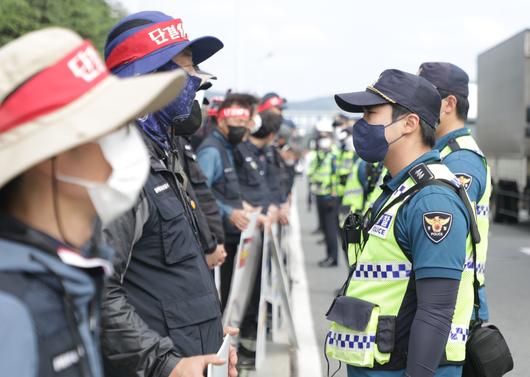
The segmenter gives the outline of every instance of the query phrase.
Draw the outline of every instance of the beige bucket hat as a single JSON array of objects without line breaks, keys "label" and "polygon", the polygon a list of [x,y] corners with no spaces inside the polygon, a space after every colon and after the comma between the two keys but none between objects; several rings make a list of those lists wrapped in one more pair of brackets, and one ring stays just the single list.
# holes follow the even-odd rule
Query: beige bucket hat
[{"label": "beige bucket hat", "polygon": [[159,109],[176,97],[185,84],[186,76],[182,70],[121,79],[110,74],[96,51],[89,41],[83,41],[79,35],[67,29],[59,28],[48,28],[27,34],[3,46],[0,51],[0,188],[15,177],[38,163],[72,148],[97,139],[136,118]]}]

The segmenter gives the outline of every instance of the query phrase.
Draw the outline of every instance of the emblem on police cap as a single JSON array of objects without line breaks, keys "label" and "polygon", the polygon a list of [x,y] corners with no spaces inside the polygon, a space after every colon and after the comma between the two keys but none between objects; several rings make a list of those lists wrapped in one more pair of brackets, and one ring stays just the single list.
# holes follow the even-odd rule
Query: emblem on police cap
[{"label": "emblem on police cap", "polygon": [[436,244],[441,242],[445,238],[449,232],[451,228],[452,222],[452,215],[448,213],[442,212],[429,212],[423,214],[423,226],[426,233],[429,239]]},{"label": "emblem on police cap", "polygon": [[458,179],[460,183],[465,189],[467,191],[470,186],[472,182],[473,177],[467,174],[463,173],[457,173],[455,174]]}]

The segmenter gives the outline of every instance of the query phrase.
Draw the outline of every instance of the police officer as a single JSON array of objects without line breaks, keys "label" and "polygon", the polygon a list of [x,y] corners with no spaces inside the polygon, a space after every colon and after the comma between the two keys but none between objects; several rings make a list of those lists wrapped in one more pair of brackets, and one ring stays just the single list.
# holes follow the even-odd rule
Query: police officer
[{"label": "police officer", "polygon": [[[0,51],[0,138],[0,160],[10,162],[3,165],[0,177],[0,319],[0,358],[3,376],[103,376],[99,345],[100,299],[104,273],[111,274],[111,251],[100,242],[99,231],[93,234],[96,217],[105,225],[133,206],[145,182],[148,172],[148,155],[139,132],[130,126],[122,127],[129,120],[145,112],[159,108],[177,95],[185,80],[181,72],[143,79],[118,80],[110,75],[92,44],[71,31],[60,28],[50,28],[28,34],[4,46]],[[142,92],[142,96],[130,98],[130,91]],[[111,103],[122,107],[119,112],[112,109]]]},{"label": "police officer", "polygon": [[223,310],[226,305],[230,289],[233,268],[241,233],[249,224],[248,211],[254,209],[251,205],[243,201],[234,162],[234,148],[242,142],[248,131],[250,125],[252,108],[248,101],[248,95],[230,94],[220,106],[217,113],[217,126],[198,148],[198,158],[199,164],[207,179],[207,183],[212,189],[221,213],[225,234],[225,248],[227,252],[227,258],[221,269],[221,300]]},{"label": "police officer", "polygon": [[[442,105],[440,113],[440,124],[436,131],[436,140],[435,149],[439,150],[443,161],[457,177],[465,188],[471,200],[476,206],[477,221],[482,240],[477,246],[477,277],[481,286],[479,290],[480,304],[480,319],[486,322],[489,318],[485,282],[484,269],[487,255],[489,222],[489,205],[492,188],[490,170],[485,157],[471,134],[470,130],[465,127],[469,106],[468,97],[469,91],[468,87],[469,79],[467,74],[459,67],[450,63],[431,62],[421,64],[418,74],[436,86],[442,99]],[[472,261],[467,261],[472,265]]]},{"label": "police officer", "polygon": [[351,135],[351,129],[346,128],[340,130],[337,135],[339,146],[337,157],[336,179],[337,183],[337,193],[340,205],[339,212],[339,226],[341,226],[341,219],[343,219],[343,214],[349,212],[349,207],[347,204],[343,206],[344,198],[347,196],[353,194],[350,192],[346,193],[346,187],[350,176],[354,177],[353,171],[357,170],[355,165],[358,159],[355,153],[353,142]]},{"label": "police officer", "polygon": [[327,355],[348,363],[348,376],[460,376],[465,355],[465,345],[473,301],[472,274],[462,270],[470,251],[466,246],[469,228],[473,218],[472,207],[457,179],[440,160],[439,152],[431,150],[440,109],[440,97],[433,85],[422,77],[392,69],[383,72],[377,81],[362,92],[335,95],[336,103],[345,111],[364,112],[364,117],[353,126],[353,138],[358,156],[368,162],[384,162],[392,177],[383,186],[383,193],[376,201],[362,231],[362,240],[358,245],[355,262],[341,296],[337,297],[328,315],[333,322],[327,341]]},{"label": "police officer", "polygon": [[333,130],[331,121],[321,120],[316,124],[316,130],[318,133],[318,151],[312,180],[317,203],[317,209],[324,236],[326,247],[326,258],[317,264],[321,267],[330,267],[337,266],[338,252],[338,239],[337,235],[338,223],[338,203],[336,173],[337,167],[337,149],[332,138]]},{"label": "police officer", "polygon": [[[148,11],[131,15],[123,19],[110,31],[105,48],[106,64],[117,76],[135,76],[157,71],[173,71],[178,67],[185,68],[187,75],[186,84],[182,92],[160,111],[148,114],[137,121],[150,154],[150,173],[140,199],[133,209],[106,228],[107,240],[118,249],[114,274],[107,287],[103,305],[103,348],[107,375],[201,375],[205,364],[211,356],[188,357],[216,353],[222,342],[223,333],[218,295],[204,256],[199,227],[197,204],[185,189],[186,179],[172,149],[170,135],[171,121],[188,118],[192,110],[194,98],[201,82],[192,68],[222,49],[222,43],[215,37],[206,37],[189,41],[181,20],[173,18],[160,12]],[[233,365],[231,375],[237,373]]]}]

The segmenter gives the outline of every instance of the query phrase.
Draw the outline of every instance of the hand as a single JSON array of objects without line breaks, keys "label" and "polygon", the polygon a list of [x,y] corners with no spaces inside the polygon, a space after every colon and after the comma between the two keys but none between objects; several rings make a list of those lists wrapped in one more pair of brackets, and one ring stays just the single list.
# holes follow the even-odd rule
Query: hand
[{"label": "hand", "polygon": [[[219,358],[214,354],[206,355],[183,358],[180,360],[172,371],[169,377],[203,377],[204,371],[208,364],[219,365],[224,365],[226,361]],[[235,376],[230,373],[230,377],[237,377],[237,370]],[[230,353],[230,359],[232,356]],[[236,357],[236,363],[237,361],[237,355]]]},{"label": "hand", "polygon": [[249,223],[249,219],[247,215],[246,214],[245,210],[239,209],[234,209],[231,214],[229,218],[232,224],[236,226],[240,231],[244,231],[247,227]]},{"label": "hand", "polygon": [[289,203],[284,203],[280,208],[279,214],[278,216],[280,224],[284,225],[288,225],[289,223],[289,217],[290,207]]},{"label": "hand", "polygon": [[223,244],[218,244],[214,252],[205,256],[208,266],[210,269],[214,269],[214,268],[222,265],[225,261],[227,254]]},{"label": "hand", "polygon": [[257,219],[259,226],[263,229],[269,234],[271,233],[271,221],[270,217],[262,214],[260,214]]},{"label": "hand", "polygon": [[[238,373],[236,367],[238,359],[236,349],[232,346],[230,346],[229,357],[229,377],[237,377]],[[236,336],[239,335],[239,328],[225,327],[224,330],[224,335]]]},{"label": "hand", "polygon": [[244,210],[248,212],[251,212],[255,210],[255,207],[254,207],[245,201],[243,201],[242,204]]},{"label": "hand", "polygon": [[278,221],[279,208],[275,205],[270,205],[268,209],[268,210],[267,214],[270,220],[271,224],[273,223],[277,223]]}]

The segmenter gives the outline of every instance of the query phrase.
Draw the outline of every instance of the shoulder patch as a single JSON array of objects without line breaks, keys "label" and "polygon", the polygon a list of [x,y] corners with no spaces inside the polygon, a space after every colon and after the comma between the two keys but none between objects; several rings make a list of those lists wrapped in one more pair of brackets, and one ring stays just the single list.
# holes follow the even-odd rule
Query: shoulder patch
[{"label": "shoulder patch", "polygon": [[428,212],[423,214],[423,224],[424,230],[430,240],[436,244],[440,243],[447,235],[451,229],[453,216],[451,214],[443,212]]},{"label": "shoulder patch", "polygon": [[464,187],[466,191],[468,190],[472,183],[473,179],[473,177],[468,174],[462,173],[455,173],[455,176],[458,178],[460,185]]},{"label": "shoulder patch", "polygon": [[434,176],[430,170],[424,163],[420,163],[414,167],[409,171],[409,176],[412,178],[415,183],[419,183],[425,180],[429,180],[434,178]]}]

